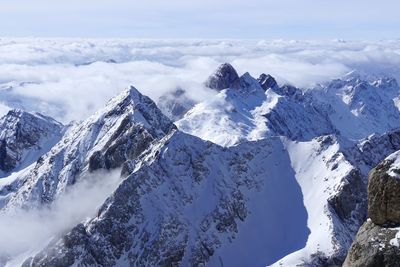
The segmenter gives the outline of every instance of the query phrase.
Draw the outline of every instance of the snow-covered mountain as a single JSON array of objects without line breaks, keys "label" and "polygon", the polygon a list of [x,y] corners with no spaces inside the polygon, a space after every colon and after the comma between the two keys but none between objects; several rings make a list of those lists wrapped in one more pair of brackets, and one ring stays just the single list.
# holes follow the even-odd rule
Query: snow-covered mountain
[{"label": "snow-covered mountain", "polygon": [[[247,142],[227,149],[178,131],[171,134],[141,156],[138,160],[127,162],[125,168],[130,173],[100,209],[97,217],[78,226],[60,240],[56,240],[33,259],[28,260],[25,264],[50,265],[69,263],[111,265],[166,265],[196,266],[200,264],[238,266],[261,266],[268,265],[288,254],[304,247],[306,247],[283,261],[289,266],[318,251],[317,260],[325,259],[335,253],[345,254],[344,246],[349,246],[358,226],[365,218],[362,203],[365,199],[362,188],[364,184],[361,175],[345,160],[333,138],[329,136],[315,140],[311,143],[295,143],[283,138],[273,138],[252,142]],[[310,156],[304,158],[304,151]]]},{"label": "snow-covered mountain", "polygon": [[[24,255],[24,266],[231,266],[294,266],[301,263],[310,266],[339,266],[343,261],[357,231],[367,216],[366,184],[368,172],[387,156],[400,149],[400,113],[398,107],[399,87],[396,81],[390,78],[365,79],[353,74],[306,90],[287,85],[279,86],[271,75],[261,74],[257,80],[247,73],[240,76],[230,64],[222,64],[204,84],[217,92],[215,98],[194,105],[181,88],[159,100],[160,110],[155,103],[132,87],[111,100],[107,105],[85,121],[69,126],[60,140],[46,153],[10,175],[0,180],[0,213],[12,212],[21,208],[30,209],[50,205],[89,173],[122,167],[121,178],[117,187],[103,203],[96,214],[69,229],[61,236],[55,236],[39,249]],[[52,131],[47,128],[45,136]],[[59,130],[65,129],[61,124]]]},{"label": "snow-covered mountain", "polygon": [[86,120],[70,128],[53,148],[25,170],[19,174],[14,174],[11,182],[15,188],[2,198],[4,209],[13,209],[18,206],[27,208],[52,202],[56,196],[65,191],[68,186],[76,183],[79,178],[86,172],[101,169],[110,169],[120,167],[127,158],[134,158],[147,148],[150,143],[163,136],[175,127],[169,119],[161,113],[152,100],[140,94],[135,88],[131,87],[113,99],[101,110]]},{"label": "snow-covered mountain", "polygon": [[[112,265],[129,266],[196,266],[202,264],[216,264],[254,266],[271,263],[286,254],[303,246],[307,238],[306,211],[303,205],[300,188],[296,182],[289,158],[279,138],[243,144],[233,148],[227,149],[175,130],[137,159],[126,163],[125,169],[133,170],[131,174],[124,178],[119,187],[100,209],[97,217],[76,227],[62,239],[53,243],[42,253],[37,255],[31,262],[35,265],[48,265],[66,264],[114,266]],[[237,254],[239,248],[244,254]]]},{"label": "snow-covered mountain", "polygon": [[[269,78],[264,74],[257,80],[246,73],[232,83],[232,88],[227,87],[223,89],[219,88],[220,92],[216,98],[198,104],[192,109],[180,120],[175,123],[180,129],[186,132],[225,146],[229,146],[237,144],[244,140],[258,140],[270,136],[285,136],[293,140],[305,141],[318,136],[335,133],[352,140],[359,140],[375,133],[382,134],[392,129],[400,127],[400,114],[397,106],[400,89],[396,81],[390,78],[382,78],[369,82],[352,76],[339,79],[320,85],[310,90],[302,90],[289,85],[278,87],[271,76],[271,82],[264,82]],[[227,84],[221,74],[222,66],[208,79],[223,85]],[[217,78],[221,78],[222,82],[216,82]],[[229,72],[229,78],[233,75]]]}]

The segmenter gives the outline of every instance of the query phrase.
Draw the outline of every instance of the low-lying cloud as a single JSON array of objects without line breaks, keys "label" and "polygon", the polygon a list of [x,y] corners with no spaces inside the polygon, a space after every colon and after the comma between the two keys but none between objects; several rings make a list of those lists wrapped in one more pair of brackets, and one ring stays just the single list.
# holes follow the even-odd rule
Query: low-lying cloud
[{"label": "low-lying cloud", "polygon": [[4,257],[10,257],[13,261],[8,263],[11,266],[20,266],[22,261],[42,248],[53,238],[58,237],[73,227],[87,218],[95,216],[97,210],[109,195],[115,190],[119,183],[120,179],[120,169],[109,172],[104,171],[86,175],[67,192],[59,197],[51,206],[27,211],[23,210],[13,210],[12,213],[0,213],[0,265]]},{"label": "low-lying cloud", "polygon": [[373,42],[356,42],[339,40],[325,41],[286,41],[282,40],[266,41],[220,40],[141,40],[119,39],[112,40],[90,39],[0,39],[0,115],[6,111],[7,107],[22,108],[32,111],[37,111],[52,116],[65,123],[74,120],[82,120],[106,103],[108,99],[130,85],[137,87],[140,91],[156,100],[165,93],[180,87],[185,89],[191,97],[198,101],[212,96],[213,92],[204,88],[202,83],[220,63],[231,62],[240,74],[249,71],[254,77],[264,72],[272,74],[281,83],[290,83],[300,87],[308,88],[319,82],[339,77],[353,70],[368,74],[385,75],[400,78],[400,40]]}]

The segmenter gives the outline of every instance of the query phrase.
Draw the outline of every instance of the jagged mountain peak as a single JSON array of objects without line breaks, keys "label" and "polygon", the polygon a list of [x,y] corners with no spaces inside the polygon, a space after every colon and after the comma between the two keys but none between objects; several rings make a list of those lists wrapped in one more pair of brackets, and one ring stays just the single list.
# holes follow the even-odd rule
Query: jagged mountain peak
[{"label": "jagged mountain peak", "polygon": [[269,89],[270,88],[274,89],[278,87],[278,85],[275,79],[275,78],[268,74],[262,73],[259,77],[258,79],[257,79],[261,86],[265,91]]},{"label": "jagged mountain peak", "polygon": [[247,72],[240,76],[239,81],[239,86],[240,90],[235,90],[237,91],[241,91],[247,93],[251,92],[258,91],[262,94],[264,94],[264,91],[261,84],[258,81],[258,80],[252,77],[249,72]]},{"label": "jagged mountain peak", "polygon": [[120,167],[128,159],[137,157],[142,152],[153,142],[162,137],[175,128],[174,123],[163,114],[149,97],[142,95],[135,87],[130,87],[112,99],[100,110],[86,120],[71,127],[49,153],[43,156],[37,163],[31,171],[18,178],[26,181],[15,195],[11,195],[6,201],[7,209],[11,209],[20,206],[52,202],[57,195],[65,191],[67,187],[76,183],[84,173],[102,169],[114,169]]},{"label": "jagged mountain peak", "polygon": [[221,90],[229,88],[238,86],[239,82],[239,76],[238,74],[231,64],[227,63],[223,63],[225,64],[220,65],[216,71],[209,77],[205,83],[206,86],[212,89],[220,91]]},{"label": "jagged mountain peak", "polygon": [[153,100],[139,92],[134,86],[131,86],[124,90],[118,95],[110,100],[105,107],[97,112],[90,119],[95,121],[104,116],[106,118],[120,116],[123,114],[129,114],[132,116],[132,120],[136,123],[142,123],[145,128],[150,128],[155,129],[155,133],[163,135],[164,134],[174,127],[172,121],[162,113]]}]

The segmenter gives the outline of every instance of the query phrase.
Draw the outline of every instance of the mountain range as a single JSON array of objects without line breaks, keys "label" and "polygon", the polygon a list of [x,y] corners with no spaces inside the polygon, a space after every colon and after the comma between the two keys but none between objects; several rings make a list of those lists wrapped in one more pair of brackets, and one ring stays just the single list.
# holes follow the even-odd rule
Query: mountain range
[{"label": "mountain range", "polygon": [[156,103],[133,87],[126,89],[86,120],[64,125],[49,117],[13,109],[0,120],[0,219],[23,210],[31,212],[57,208],[57,201],[87,179],[94,173],[108,180],[109,171],[118,171],[117,183],[95,208],[95,212],[86,214],[81,220],[44,239],[39,246],[0,251],[0,264],[7,266],[297,266],[341,266],[360,226],[367,220],[367,193],[368,173],[387,157],[400,149],[400,89],[395,79],[388,77],[370,77],[353,72],[339,79],[332,80],[307,89],[278,84],[271,75],[263,74],[254,79],[248,72],[240,76],[230,64],[224,63],[203,84],[217,92],[214,98],[199,102],[192,100],[181,87],[165,95]]}]

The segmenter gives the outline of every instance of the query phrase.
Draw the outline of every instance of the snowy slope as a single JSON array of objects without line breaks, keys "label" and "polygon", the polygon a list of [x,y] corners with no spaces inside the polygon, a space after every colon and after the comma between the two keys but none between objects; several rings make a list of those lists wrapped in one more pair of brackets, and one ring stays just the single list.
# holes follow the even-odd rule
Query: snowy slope
[{"label": "snowy slope", "polygon": [[330,265],[340,265],[332,256],[341,258],[345,257],[348,248],[359,227],[365,219],[366,203],[365,180],[357,168],[350,164],[341,151],[338,140],[332,136],[318,137],[310,142],[295,142],[286,140],[285,145],[290,157],[291,163],[295,172],[295,176],[301,188],[308,215],[307,224],[311,232],[309,236],[305,247],[277,262],[275,266],[294,266],[304,261],[318,265],[324,263]]}]

